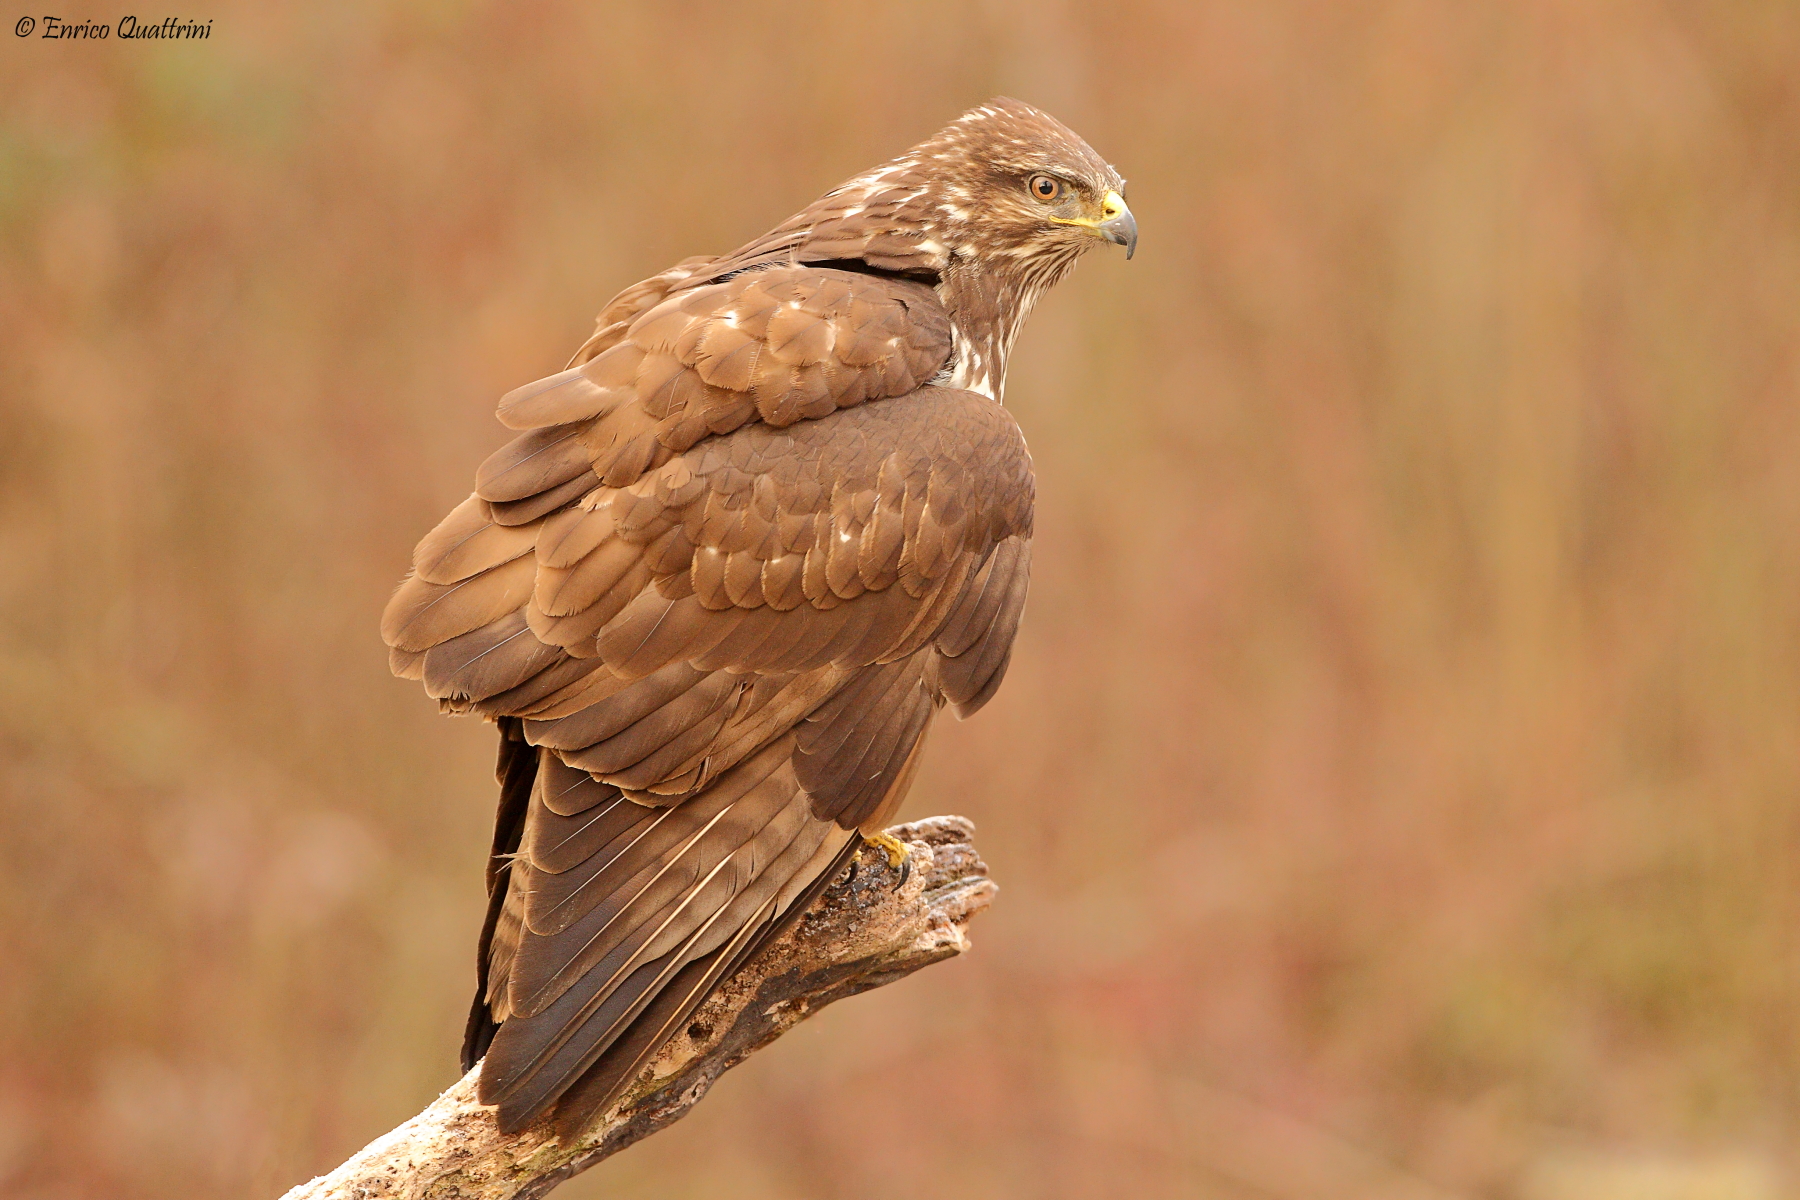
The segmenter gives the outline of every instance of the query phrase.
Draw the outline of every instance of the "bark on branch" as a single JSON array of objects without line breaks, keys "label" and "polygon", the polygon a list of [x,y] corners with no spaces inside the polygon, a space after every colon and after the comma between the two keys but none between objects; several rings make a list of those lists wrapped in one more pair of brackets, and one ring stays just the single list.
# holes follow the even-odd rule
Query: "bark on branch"
[{"label": "bark on branch", "polygon": [[476,1068],[421,1113],[372,1143],[339,1168],[289,1191],[282,1200],[529,1200],[680,1118],[702,1098],[719,1076],[828,1003],[885,984],[968,949],[966,925],[998,892],[972,844],[973,824],[963,817],[942,816],[894,827],[889,832],[912,847],[911,875],[903,887],[880,853],[865,853],[858,869],[826,890],[799,922],[698,1010],[686,1030],[667,1045],[613,1110],[577,1141],[563,1144],[544,1121],[515,1135],[500,1134],[491,1109],[475,1101]]}]

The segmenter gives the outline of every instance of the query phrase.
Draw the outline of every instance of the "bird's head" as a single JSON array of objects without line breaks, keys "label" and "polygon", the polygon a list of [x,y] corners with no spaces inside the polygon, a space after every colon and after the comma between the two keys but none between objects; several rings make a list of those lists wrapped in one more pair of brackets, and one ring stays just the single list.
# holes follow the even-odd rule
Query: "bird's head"
[{"label": "bird's head", "polygon": [[1076,134],[1041,110],[1009,98],[998,98],[974,108],[893,163],[922,182],[922,231],[956,251],[979,257],[1061,257],[1075,255],[1102,241],[1125,246],[1128,259],[1136,249],[1136,223],[1123,197],[1126,181]]},{"label": "bird's head", "polygon": [[1028,277],[1039,287],[1060,277],[1082,252],[1105,241],[1123,246],[1130,258],[1137,241],[1136,222],[1124,199],[1125,180],[1076,134],[1044,111],[1004,96],[975,107],[905,153],[842,184],[731,258],[737,263],[778,253],[792,260],[817,263],[858,260],[874,268],[934,277],[965,269]]}]

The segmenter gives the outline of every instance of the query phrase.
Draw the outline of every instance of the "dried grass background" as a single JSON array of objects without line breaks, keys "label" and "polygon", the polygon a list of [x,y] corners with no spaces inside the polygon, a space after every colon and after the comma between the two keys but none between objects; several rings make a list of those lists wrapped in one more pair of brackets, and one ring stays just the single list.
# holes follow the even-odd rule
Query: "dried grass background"
[{"label": "dried grass background", "polygon": [[414,685],[389,679],[375,621],[414,540],[471,486],[500,392],[559,368],[610,293],[684,255],[728,249],[992,93],[1018,94],[1058,113],[1127,173],[1144,240],[1136,262],[1096,253],[1039,311],[1017,352],[1007,399],[1031,437],[1042,494],[1033,597],[1007,686],[976,721],[940,727],[907,813],[969,813],[1003,892],[969,958],[830,1011],[726,1079],[695,1116],[560,1192],[579,1197],[1217,1197],[1223,1200],[1766,1198],[1800,1195],[1800,182],[1800,8],[1771,0],[1142,0],[831,5],[326,3],[216,6],[207,43],[0,43],[0,1191],[27,1200],[272,1197],[412,1112],[454,1077],[493,799],[491,730],[438,717]]}]

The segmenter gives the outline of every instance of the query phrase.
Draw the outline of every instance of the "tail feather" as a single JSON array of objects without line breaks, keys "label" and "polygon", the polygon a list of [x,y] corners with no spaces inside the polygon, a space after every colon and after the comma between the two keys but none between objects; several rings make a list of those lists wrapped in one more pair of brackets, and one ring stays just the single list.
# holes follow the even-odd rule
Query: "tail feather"
[{"label": "tail feather", "polygon": [[506,898],[511,865],[521,839],[537,773],[538,751],[525,741],[522,724],[517,718],[501,718],[498,722],[501,736],[496,773],[501,788],[492,847],[486,870],[486,881],[489,905],[477,946],[477,986],[466,1027],[461,1059],[465,1073],[483,1058],[499,1027],[488,1007],[489,975],[495,933]]},{"label": "tail feather", "polygon": [[490,911],[481,942],[481,989],[465,1042],[465,1064],[482,1061],[478,1093],[507,1131],[519,1130],[552,1112],[564,1132],[578,1131],[613,1104],[710,994],[791,923],[842,869],[858,843],[856,829],[884,817],[906,791],[935,702],[922,662],[908,659],[836,675],[802,728],[781,734],[666,805],[599,783],[561,749],[526,742],[531,727],[511,717],[502,721],[502,801],[490,867]]},{"label": "tail feather", "polygon": [[[747,923],[730,942],[682,969],[622,1035],[562,1095],[556,1107],[556,1127],[561,1136],[573,1137],[615,1102],[634,1081],[658,1050],[678,1031],[723,980],[729,978],[790,927],[825,888],[841,874],[860,844],[852,838],[839,849],[831,862],[785,909]],[[780,901],[778,896],[769,903],[771,909]]]}]

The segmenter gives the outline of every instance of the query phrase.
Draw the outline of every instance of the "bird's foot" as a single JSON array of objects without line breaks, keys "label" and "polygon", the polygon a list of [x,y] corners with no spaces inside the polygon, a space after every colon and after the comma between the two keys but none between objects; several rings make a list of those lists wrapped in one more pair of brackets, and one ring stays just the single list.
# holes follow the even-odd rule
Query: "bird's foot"
[{"label": "bird's foot", "polygon": [[895,886],[896,891],[905,884],[910,877],[912,863],[910,846],[884,831],[873,835],[863,834],[865,844],[880,849],[886,856],[890,867],[897,869],[900,873],[899,879]]}]

